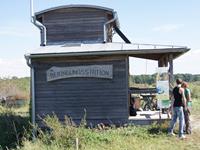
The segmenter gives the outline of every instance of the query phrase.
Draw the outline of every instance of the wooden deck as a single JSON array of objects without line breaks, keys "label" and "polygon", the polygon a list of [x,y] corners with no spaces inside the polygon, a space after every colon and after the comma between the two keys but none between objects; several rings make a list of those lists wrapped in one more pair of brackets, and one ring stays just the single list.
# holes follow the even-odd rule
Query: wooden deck
[{"label": "wooden deck", "polygon": [[171,118],[172,117],[168,114],[162,114],[161,112],[157,111],[137,111],[137,116],[130,116],[129,118],[129,122],[130,124],[141,125],[149,125],[153,123],[161,123],[167,120],[169,121]]}]

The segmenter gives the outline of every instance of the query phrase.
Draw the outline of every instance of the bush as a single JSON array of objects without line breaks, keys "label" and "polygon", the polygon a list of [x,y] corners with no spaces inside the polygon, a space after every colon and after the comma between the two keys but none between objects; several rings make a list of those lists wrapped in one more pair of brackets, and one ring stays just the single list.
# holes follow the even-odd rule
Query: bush
[{"label": "bush", "polygon": [[16,78],[7,78],[1,79],[0,77],[0,96],[6,97],[10,96],[14,98],[15,99],[22,99],[29,100],[30,98],[30,78],[28,77],[22,78],[18,78],[14,77]]},{"label": "bush", "polygon": [[1,133],[0,140],[0,147],[3,149],[7,148],[5,147],[13,148],[20,144],[20,142],[22,138],[26,133],[29,128],[29,117],[27,116],[21,116],[16,114],[12,109],[8,108],[7,108],[0,106],[0,135]]},{"label": "bush", "polygon": [[191,90],[191,94],[192,98],[200,98],[200,82],[193,82],[189,84],[189,86]]},{"label": "bush", "polygon": [[[58,149],[74,149],[76,146],[76,140],[77,138],[79,142],[78,146],[83,148],[86,145],[93,143],[93,144],[97,144],[103,142],[107,142],[105,143],[111,142],[111,138],[108,136],[106,136],[106,133],[97,129],[90,129],[86,128],[83,124],[80,124],[80,126],[75,126],[75,125],[70,118],[66,117],[65,118],[65,122],[63,123],[60,122],[56,115],[52,115],[54,116],[48,116],[44,119],[43,120],[46,126],[46,130],[42,130],[39,128],[37,129],[38,133],[36,142],[40,144],[45,145],[45,147],[51,149],[55,148],[55,144]],[[30,145],[30,144],[27,139],[23,142],[26,147],[26,144]]]},{"label": "bush", "polygon": [[43,131],[39,130],[40,132],[39,137],[45,145],[51,144],[55,144],[59,147],[61,148],[63,147],[67,149],[68,148],[75,146],[75,141],[77,137],[78,139],[78,131],[76,127],[69,123],[69,118],[66,117],[65,122],[63,125],[56,116],[56,115],[51,116],[53,117],[47,116],[44,120],[44,121],[49,130],[49,131],[44,133]]}]

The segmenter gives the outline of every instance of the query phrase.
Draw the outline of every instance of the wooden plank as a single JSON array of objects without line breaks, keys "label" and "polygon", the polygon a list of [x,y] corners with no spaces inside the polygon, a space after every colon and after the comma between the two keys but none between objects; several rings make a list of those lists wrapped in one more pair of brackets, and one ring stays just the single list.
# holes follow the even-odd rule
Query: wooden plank
[{"label": "wooden plank", "polygon": [[126,110],[127,118],[126,118],[128,121],[129,113],[129,107],[130,103],[129,98],[130,98],[129,91],[129,58],[127,55],[126,59],[125,63],[126,61],[126,71],[125,69],[126,75],[126,83],[125,81],[126,85],[126,102],[125,100],[126,104]]},{"label": "wooden plank", "polygon": [[46,26],[47,30],[47,44],[50,44],[58,42],[84,42],[82,41],[88,42],[90,41],[95,43],[95,41],[102,42],[103,42],[103,38],[104,34],[103,27],[104,23],[107,21],[109,16],[107,11],[90,8],[68,8],[66,9],[60,9],[44,13],[44,14],[37,16],[37,18],[42,18],[42,23]]},{"label": "wooden plank", "polygon": [[[48,114],[54,112],[56,112],[60,117],[67,114],[74,118],[80,119],[83,115],[83,109],[86,108],[88,117],[93,118],[97,118],[106,119],[107,117],[111,118],[120,118],[124,120],[128,118],[128,62],[127,57],[120,57],[114,57],[109,59],[105,58],[107,57],[97,58],[102,61],[97,61],[94,59],[87,59],[87,61],[82,62],[81,60],[73,62],[63,62],[58,60],[51,61],[49,62],[46,60],[43,62],[41,58],[39,62],[35,61],[34,64],[35,68],[36,98],[36,114],[41,115]],[[113,64],[113,80],[103,80],[88,78],[74,78],[59,80],[52,82],[46,82],[46,70],[53,66],[65,66],[84,65],[95,64]]]},{"label": "wooden plank", "polygon": [[174,81],[173,70],[173,54],[169,54],[169,91],[171,95],[172,93],[172,91],[174,86],[173,85]]},{"label": "wooden plank", "polygon": [[167,54],[163,55],[163,56],[159,58],[158,63],[158,67],[168,67],[168,60],[169,62],[168,58],[168,54]]},{"label": "wooden plank", "polygon": [[158,67],[164,67],[164,60],[162,56],[158,61]]},{"label": "wooden plank", "polygon": [[168,67],[168,64],[169,60],[168,55],[165,55],[164,58],[164,66],[167,67]]},{"label": "wooden plank", "polygon": [[[54,64],[60,63],[71,64],[73,63],[75,65],[77,63],[81,63],[79,62],[91,64],[92,63],[98,63],[103,61],[105,65],[106,64],[110,64],[110,62],[111,60],[113,64],[114,61],[118,61],[118,65],[120,63],[119,60],[121,60],[125,59],[124,56],[120,55],[115,55],[117,56],[111,56],[113,57],[107,56],[77,56],[65,57],[61,57],[58,59],[57,57],[43,58],[36,58],[32,59],[32,63],[33,65],[37,65],[38,68],[40,63],[41,63],[47,67],[48,67],[52,66],[48,63],[50,62],[54,62]],[[122,64],[125,62],[121,62]]]}]

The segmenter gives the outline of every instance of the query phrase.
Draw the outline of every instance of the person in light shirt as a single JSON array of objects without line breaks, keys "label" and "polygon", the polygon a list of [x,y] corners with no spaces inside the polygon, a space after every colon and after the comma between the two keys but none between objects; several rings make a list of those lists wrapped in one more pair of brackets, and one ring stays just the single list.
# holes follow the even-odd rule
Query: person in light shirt
[{"label": "person in light shirt", "polygon": [[192,102],[191,97],[191,93],[187,82],[182,82],[182,83],[181,87],[184,88],[184,92],[186,99],[186,104],[187,108],[185,109],[184,110],[185,126],[185,130],[186,134],[191,134],[192,132],[190,118],[191,110]]}]

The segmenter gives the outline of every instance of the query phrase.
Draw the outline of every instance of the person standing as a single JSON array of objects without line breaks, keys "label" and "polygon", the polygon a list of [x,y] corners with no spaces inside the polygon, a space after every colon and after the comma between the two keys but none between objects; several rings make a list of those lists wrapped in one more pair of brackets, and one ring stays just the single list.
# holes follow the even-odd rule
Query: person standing
[{"label": "person standing", "polygon": [[183,89],[184,87],[184,92],[186,100],[186,103],[187,109],[184,109],[185,124],[185,130],[186,134],[191,134],[192,132],[190,120],[191,108],[192,104],[191,95],[190,88],[189,90],[188,84],[187,82],[183,82],[181,86]]},{"label": "person standing", "polygon": [[175,135],[173,131],[177,120],[178,117],[179,119],[179,138],[184,139],[185,137],[185,136],[183,132],[184,126],[184,114],[183,109],[186,109],[186,100],[184,92],[184,89],[181,87],[182,81],[181,79],[177,79],[176,82],[177,86],[175,88],[174,86],[173,93],[173,97],[171,109],[172,109],[172,117],[169,128],[168,134],[171,135]]}]

